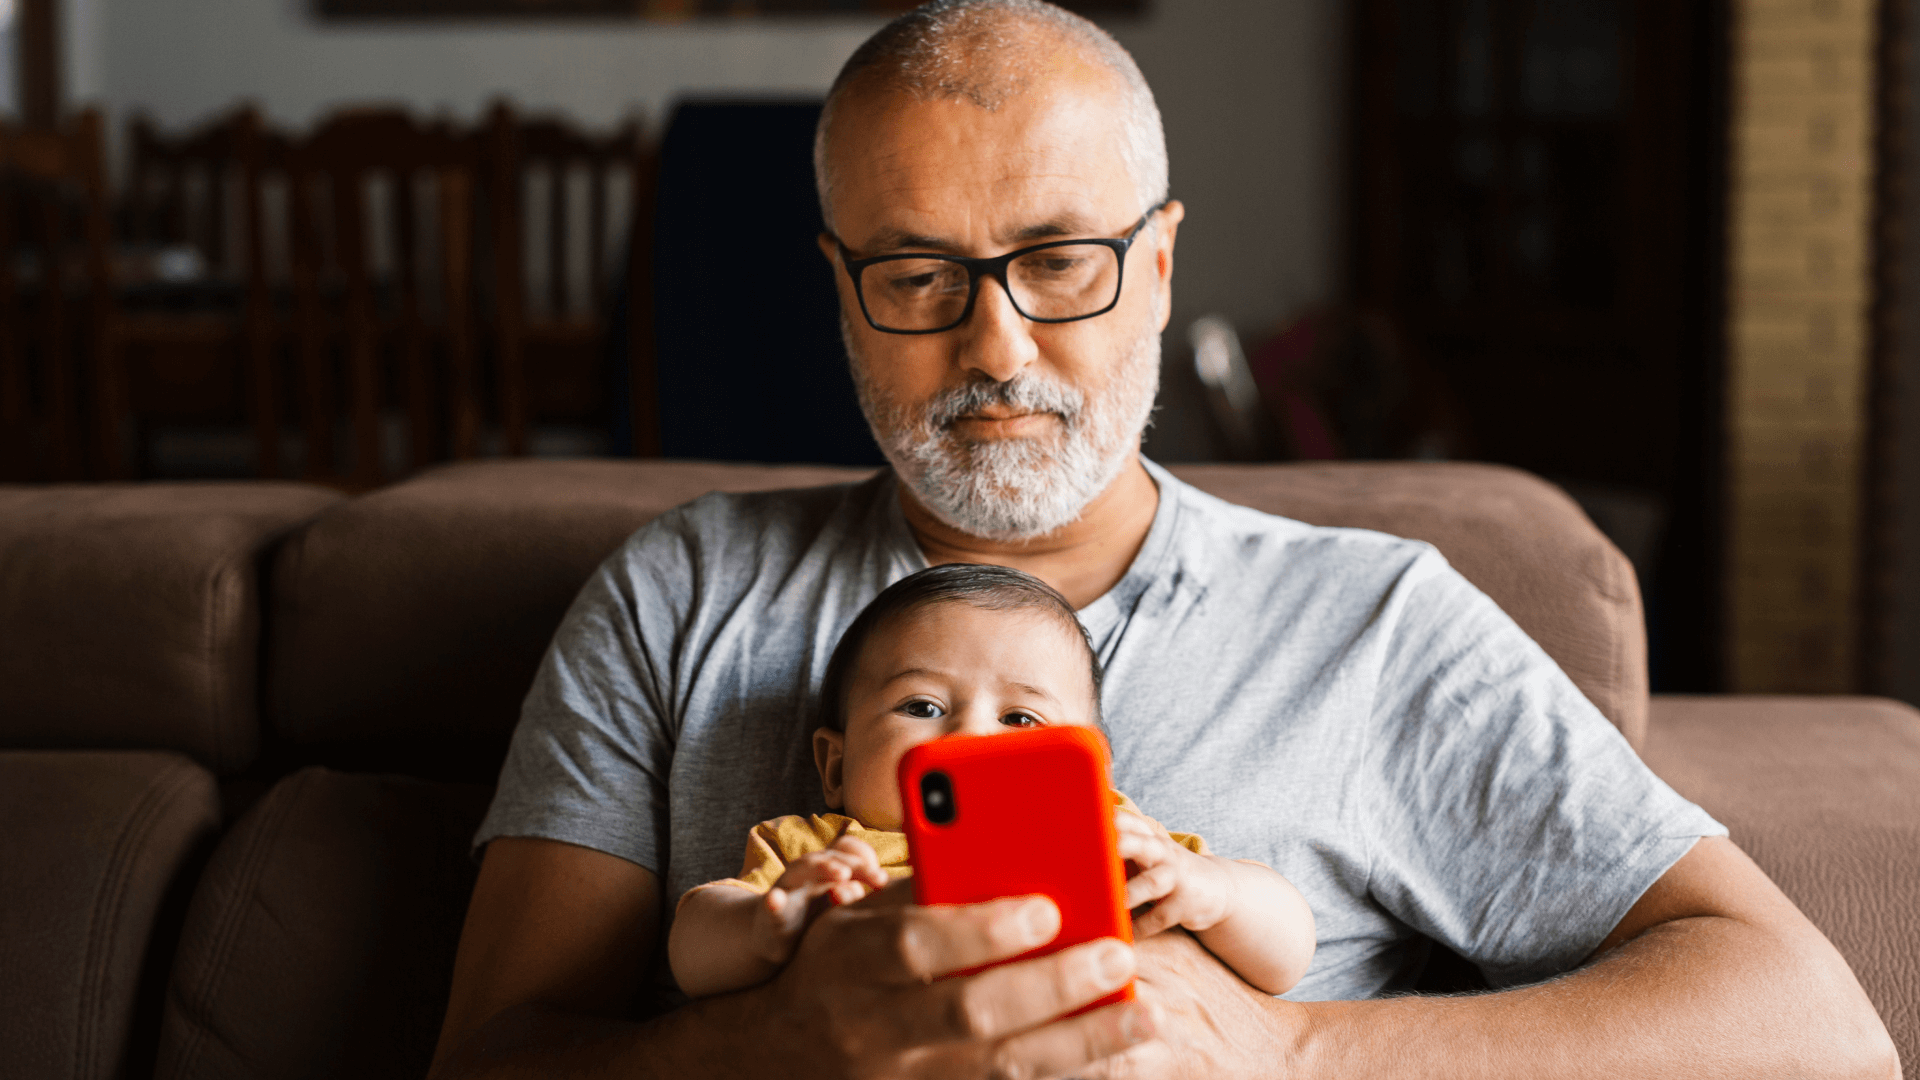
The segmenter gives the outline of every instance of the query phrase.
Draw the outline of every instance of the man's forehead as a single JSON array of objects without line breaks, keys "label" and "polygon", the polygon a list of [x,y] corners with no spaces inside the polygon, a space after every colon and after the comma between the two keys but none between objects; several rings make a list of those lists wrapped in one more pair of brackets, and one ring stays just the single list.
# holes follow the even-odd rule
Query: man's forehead
[{"label": "man's forehead", "polygon": [[845,239],[867,252],[903,247],[946,247],[987,240],[997,243],[1112,230],[1117,209],[1133,202],[1131,182],[1119,149],[1119,121],[1109,102],[1084,94],[1052,94],[1011,101],[992,112],[962,101],[929,101],[898,97],[886,103],[871,103],[836,135],[834,201],[836,221]]}]

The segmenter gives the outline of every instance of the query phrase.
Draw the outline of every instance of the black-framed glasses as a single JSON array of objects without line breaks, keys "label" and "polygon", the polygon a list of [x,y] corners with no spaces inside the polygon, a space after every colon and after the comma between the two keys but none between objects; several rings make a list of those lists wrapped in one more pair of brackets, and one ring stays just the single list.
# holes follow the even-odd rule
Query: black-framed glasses
[{"label": "black-framed glasses", "polygon": [[965,322],[973,310],[983,276],[998,278],[1015,309],[1025,318],[1038,323],[1065,323],[1098,316],[1112,310],[1119,300],[1127,251],[1151,217],[1166,205],[1164,201],[1148,209],[1124,238],[1095,238],[1052,241],[985,258],[927,253],[901,253],[859,259],[841,242],[839,251],[866,320],[877,331],[898,334],[929,334],[947,331]]}]

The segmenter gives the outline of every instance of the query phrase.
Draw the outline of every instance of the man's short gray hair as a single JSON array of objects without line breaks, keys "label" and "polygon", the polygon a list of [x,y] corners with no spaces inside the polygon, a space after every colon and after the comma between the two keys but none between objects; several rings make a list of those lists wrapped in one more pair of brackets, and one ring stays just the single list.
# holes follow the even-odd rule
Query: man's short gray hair
[{"label": "man's short gray hair", "polygon": [[1144,210],[1166,200],[1168,188],[1168,161],[1161,117],[1149,86],[1131,57],[1109,34],[1090,21],[1044,0],[933,0],[892,20],[854,51],[833,82],[816,130],[814,166],[823,219],[833,229],[831,206],[832,176],[826,151],[837,104],[855,83],[875,80],[882,86],[903,88],[926,99],[963,99],[990,111],[1026,88],[1041,65],[1034,48],[1049,45],[1080,49],[1120,79],[1124,100],[1122,155]]}]

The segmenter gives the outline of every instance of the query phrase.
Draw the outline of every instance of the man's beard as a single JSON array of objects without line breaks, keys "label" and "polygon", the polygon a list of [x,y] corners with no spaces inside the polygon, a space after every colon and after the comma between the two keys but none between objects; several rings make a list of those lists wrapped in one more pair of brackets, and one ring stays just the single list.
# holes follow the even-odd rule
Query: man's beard
[{"label": "man's beard", "polygon": [[[875,385],[855,344],[851,326],[843,316],[842,329],[861,406],[879,446],[920,502],[943,523],[967,534],[995,541],[1025,541],[1049,534],[1077,520],[1087,505],[1110,485],[1131,460],[1150,417],[1158,387],[1161,336],[1151,324],[1135,339],[1103,392],[1091,397],[1077,388],[1023,370],[1003,383],[982,376],[916,404],[894,402]],[[1033,437],[968,440],[955,433],[955,423],[992,405],[1056,417],[1061,422],[1053,431]]]}]

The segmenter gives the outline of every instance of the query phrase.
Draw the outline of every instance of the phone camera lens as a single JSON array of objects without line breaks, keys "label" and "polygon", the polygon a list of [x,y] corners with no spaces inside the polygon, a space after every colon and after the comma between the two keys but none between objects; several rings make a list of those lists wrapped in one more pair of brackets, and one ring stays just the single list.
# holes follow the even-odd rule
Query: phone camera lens
[{"label": "phone camera lens", "polygon": [[944,772],[931,771],[921,776],[920,791],[924,813],[929,822],[936,825],[947,825],[955,819],[957,810],[951,780]]}]

